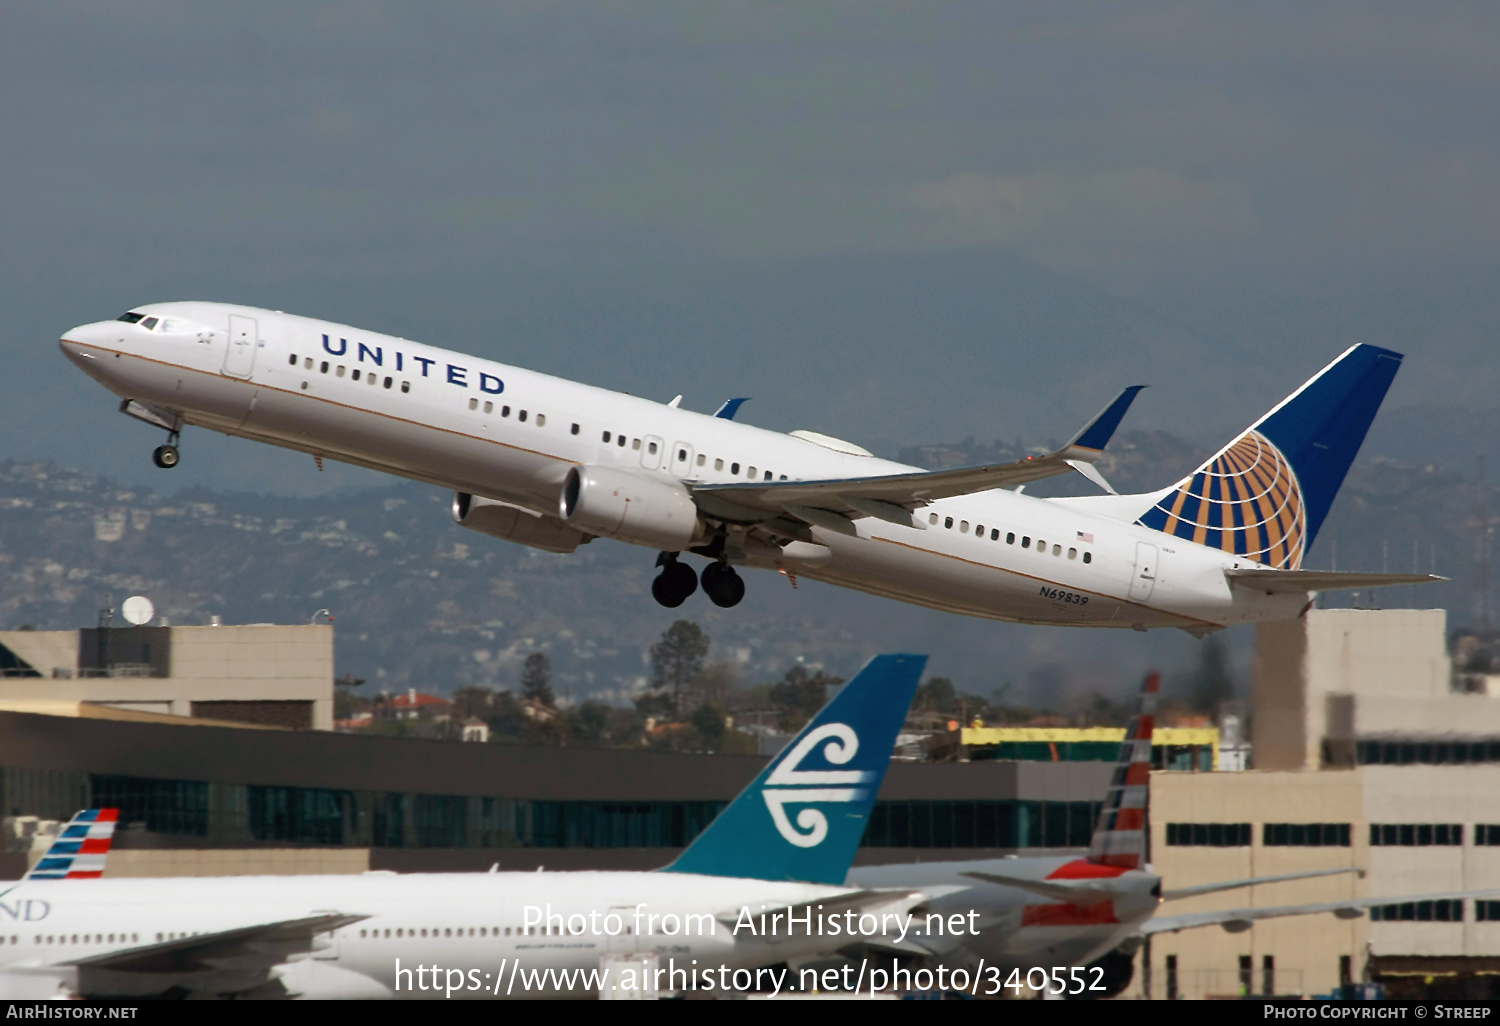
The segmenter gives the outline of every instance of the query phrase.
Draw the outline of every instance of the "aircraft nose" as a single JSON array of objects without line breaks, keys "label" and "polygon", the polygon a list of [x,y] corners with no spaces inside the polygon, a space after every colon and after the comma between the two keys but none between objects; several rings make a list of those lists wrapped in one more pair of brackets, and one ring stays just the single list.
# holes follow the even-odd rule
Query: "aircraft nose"
[{"label": "aircraft nose", "polygon": [[103,334],[111,322],[97,322],[78,326],[64,333],[59,340],[59,348],[69,360],[80,366],[86,367],[97,362],[98,354],[94,351],[95,347],[103,342]]}]

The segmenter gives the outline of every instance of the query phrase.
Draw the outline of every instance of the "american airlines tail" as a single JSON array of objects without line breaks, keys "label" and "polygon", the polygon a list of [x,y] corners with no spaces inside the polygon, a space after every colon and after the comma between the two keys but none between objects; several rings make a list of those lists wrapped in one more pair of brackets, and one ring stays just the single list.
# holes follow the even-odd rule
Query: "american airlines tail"
[{"label": "american airlines tail", "polygon": [[1146,843],[1149,827],[1149,790],[1155,708],[1160,685],[1160,674],[1153,672],[1148,676],[1141,693],[1137,715],[1128,724],[1118,760],[1090,846],[1087,862],[1133,870],[1145,868],[1147,860]]},{"label": "american airlines tail", "polygon": [[81,810],[67,823],[49,849],[31,870],[24,875],[23,880],[84,879],[101,877],[117,824],[120,810],[112,808]]},{"label": "american airlines tail", "polygon": [[1152,504],[1135,522],[1178,538],[1218,549],[1279,570],[1299,570],[1402,362],[1402,355],[1370,345],[1354,345],[1190,475],[1164,491],[1136,497]]}]

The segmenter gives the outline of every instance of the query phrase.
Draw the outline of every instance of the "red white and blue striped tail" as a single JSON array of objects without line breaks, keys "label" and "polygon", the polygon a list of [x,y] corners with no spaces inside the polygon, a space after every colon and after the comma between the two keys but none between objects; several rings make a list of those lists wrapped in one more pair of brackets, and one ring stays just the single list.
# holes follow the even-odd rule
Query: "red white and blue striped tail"
[{"label": "red white and blue striped tail", "polygon": [[1094,863],[1139,870],[1145,863],[1149,802],[1149,775],[1151,767],[1154,718],[1161,675],[1152,673],[1147,676],[1140,698],[1139,711],[1127,727],[1118,762],[1091,843],[1088,860]]},{"label": "red white and blue striped tail", "polygon": [[102,874],[118,820],[120,810],[112,808],[82,810],[66,825],[46,853],[23,879],[28,880],[100,878]]}]

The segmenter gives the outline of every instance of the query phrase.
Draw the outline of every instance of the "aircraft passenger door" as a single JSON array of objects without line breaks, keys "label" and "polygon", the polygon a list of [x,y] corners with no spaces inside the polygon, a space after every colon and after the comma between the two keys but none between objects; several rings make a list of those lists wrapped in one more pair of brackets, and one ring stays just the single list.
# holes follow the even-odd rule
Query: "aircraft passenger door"
[{"label": "aircraft passenger door", "polygon": [[644,469],[659,469],[663,464],[664,444],[661,438],[656,436],[646,436],[643,440],[643,444],[641,452],[641,462]]},{"label": "aircraft passenger door", "polygon": [[1159,570],[1159,552],[1157,546],[1146,542],[1138,542],[1136,548],[1136,559],[1129,590],[1129,600],[1137,602],[1145,602],[1151,597]]},{"label": "aircraft passenger door", "polygon": [[252,373],[257,345],[257,325],[255,319],[232,314],[229,318],[229,338],[223,368],[225,374],[248,379]]},{"label": "aircraft passenger door", "polygon": [[694,447],[688,443],[680,441],[672,444],[669,453],[670,469],[675,476],[685,479],[693,477],[695,453]]}]

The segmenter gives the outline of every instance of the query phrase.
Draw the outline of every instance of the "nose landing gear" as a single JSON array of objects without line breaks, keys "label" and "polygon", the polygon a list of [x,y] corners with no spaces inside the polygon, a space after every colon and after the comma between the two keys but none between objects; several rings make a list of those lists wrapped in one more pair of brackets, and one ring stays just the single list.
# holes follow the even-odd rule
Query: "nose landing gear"
[{"label": "nose landing gear", "polygon": [[180,463],[180,456],[177,446],[169,443],[158,447],[153,452],[153,462],[158,468],[169,469],[175,468]]},{"label": "nose landing gear", "polygon": [[660,605],[669,608],[679,607],[698,587],[697,576],[689,566],[678,561],[676,553],[662,552],[658,558],[657,565],[662,568],[661,572],[653,581],[651,588],[653,596]]},{"label": "nose landing gear", "polygon": [[744,581],[729,564],[716,561],[708,564],[702,571],[701,582],[705,593],[716,606],[727,609],[736,605],[743,599],[746,590]]}]

